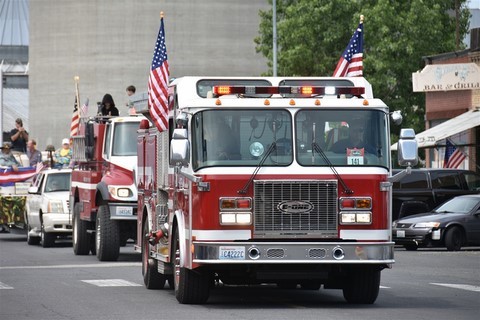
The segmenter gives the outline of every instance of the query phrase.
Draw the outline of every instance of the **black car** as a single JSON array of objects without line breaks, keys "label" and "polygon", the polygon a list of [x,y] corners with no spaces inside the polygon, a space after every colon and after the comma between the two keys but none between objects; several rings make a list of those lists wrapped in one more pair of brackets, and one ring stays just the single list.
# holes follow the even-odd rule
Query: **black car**
[{"label": "black car", "polygon": [[[480,194],[480,174],[472,171],[459,169],[412,169],[410,174],[406,175],[400,180],[393,184],[392,201],[392,221],[406,217],[406,216],[430,211],[441,204],[451,199],[456,196],[471,194]],[[401,170],[393,170],[393,174],[397,173]]]},{"label": "black car", "polygon": [[475,245],[480,245],[480,195],[465,195],[458,196],[446,202],[430,212],[409,216],[393,222],[393,239],[397,245],[402,245],[408,250],[415,250],[419,247],[445,247],[451,251],[456,251],[460,250],[462,246]]}]

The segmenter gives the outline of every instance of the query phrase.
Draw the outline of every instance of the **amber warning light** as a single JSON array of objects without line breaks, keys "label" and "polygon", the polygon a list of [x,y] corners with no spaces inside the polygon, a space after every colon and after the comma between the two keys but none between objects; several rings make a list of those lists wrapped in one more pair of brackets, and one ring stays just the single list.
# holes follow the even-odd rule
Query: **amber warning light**
[{"label": "amber warning light", "polygon": [[325,87],[313,86],[213,86],[213,92],[216,96],[227,95],[245,95],[286,94],[290,95],[303,96],[305,97],[315,95],[315,96],[330,95],[350,95],[358,97],[365,93],[365,87],[335,87],[329,86]]}]

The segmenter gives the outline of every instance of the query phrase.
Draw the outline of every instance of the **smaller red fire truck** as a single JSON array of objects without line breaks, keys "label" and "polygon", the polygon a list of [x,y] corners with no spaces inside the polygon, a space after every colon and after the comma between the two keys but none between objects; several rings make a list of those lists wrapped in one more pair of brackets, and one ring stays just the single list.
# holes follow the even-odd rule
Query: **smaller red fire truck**
[{"label": "smaller red fire truck", "polygon": [[80,135],[73,137],[73,156],[74,166],[72,172],[69,206],[73,221],[73,251],[77,255],[95,254],[100,261],[113,261],[118,259],[120,246],[125,245],[128,239],[136,239],[137,190],[134,177],[137,164],[136,137],[140,122],[144,117],[140,115],[125,117],[105,117],[81,118]]},{"label": "smaller red fire truck", "polygon": [[[142,271],[146,288],[163,288],[167,280],[180,303],[205,303],[214,284],[231,285],[251,285],[268,283],[283,288],[317,290],[322,286],[326,289],[341,289],[348,303],[374,304],[379,292],[381,270],[394,264],[394,246],[391,233],[391,199],[392,185],[390,145],[390,119],[399,121],[398,113],[392,113],[381,100],[374,98],[370,84],[363,78],[333,78],[269,77],[257,78],[185,77],[174,80],[169,86],[169,130],[160,132],[144,119],[138,132],[138,216],[136,250],[142,253]],[[413,129],[403,129],[399,143],[399,163],[409,168],[416,163],[417,149]],[[148,117],[145,101],[138,101],[137,110]]]}]

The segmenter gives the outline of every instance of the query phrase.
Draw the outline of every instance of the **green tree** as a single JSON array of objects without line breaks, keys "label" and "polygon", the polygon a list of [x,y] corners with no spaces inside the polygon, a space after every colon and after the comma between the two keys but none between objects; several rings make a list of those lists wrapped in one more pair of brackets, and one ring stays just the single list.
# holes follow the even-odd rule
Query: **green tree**
[{"label": "green tree", "polygon": [[[277,0],[277,68],[279,76],[325,76],[332,75],[339,58],[358,24],[361,14],[365,15],[364,26],[364,75],[371,83],[376,96],[382,98],[392,110],[401,110],[404,117],[403,127],[413,127],[417,133],[424,130],[424,93],[412,93],[412,73],[422,69],[424,65],[423,57],[449,52],[456,51],[455,32],[456,28],[455,9],[455,1],[460,4],[460,17],[459,21],[460,39],[467,33],[470,14],[465,6],[466,0],[406,0],[402,1],[390,0],[335,0]],[[259,36],[255,38],[257,52],[261,52],[270,62],[270,76],[272,72],[272,10],[260,11],[260,21]],[[396,134],[399,128],[394,128]]]}]

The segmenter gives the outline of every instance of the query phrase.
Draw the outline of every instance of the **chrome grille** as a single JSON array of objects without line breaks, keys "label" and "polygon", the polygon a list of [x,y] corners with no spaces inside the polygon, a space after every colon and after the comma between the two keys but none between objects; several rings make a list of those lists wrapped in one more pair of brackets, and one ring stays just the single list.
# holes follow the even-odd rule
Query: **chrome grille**
[{"label": "chrome grille", "polygon": [[[255,181],[254,184],[254,235],[260,237],[283,237],[287,236],[298,237],[305,237],[313,235],[329,237],[337,236],[337,180],[315,180],[289,181],[269,180],[267,181]],[[307,209],[296,212],[286,212],[279,209],[279,205],[286,203],[301,203]]]}]

